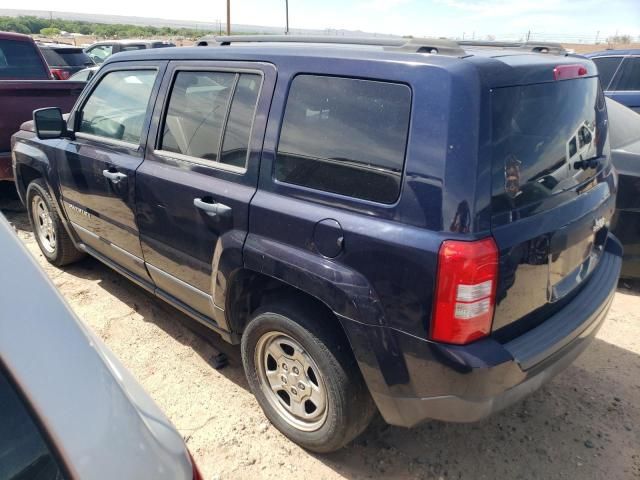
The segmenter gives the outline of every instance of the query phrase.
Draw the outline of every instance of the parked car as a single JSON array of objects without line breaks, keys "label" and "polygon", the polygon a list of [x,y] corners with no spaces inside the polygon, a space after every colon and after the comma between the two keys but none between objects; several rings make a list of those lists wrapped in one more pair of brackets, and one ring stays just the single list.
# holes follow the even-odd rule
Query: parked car
[{"label": "parked car", "polygon": [[68,80],[73,81],[81,81],[88,82],[94,75],[98,70],[100,66],[92,66],[79,71],[72,75]]},{"label": "parked car", "polygon": [[615,214],[612,221],[612,231],[622,242],[624,249],[623,265],[621,274],[622,278],[640,278],[640,114],[636,113],[619,103],[608,98],[607,103],[611,136],[612,160],[619,177],[619,183]]},{"label": "parked car", "polygon": [[0,104],[1,108],[0,123],[0,180],[13,180],[10,147],[10,136],[20,128],[20,124],[32,118],[32,110],[46,106],[55,106],[69,112],[85,83],[53,81],[47,63],[31,37],[14,33],[0,32]]},{"label": "parked car", "polygon": [[[441,40],[249,37],[217,38],[218,47],[199,47],[123,53],[108,60],[88,85],[66,122],[58,109],[42,109],[13,138],[17,189],[29,211],[43,255],[54,265],[63,266],[89,253],[240,347],[248,384],[268,418],[281,432],[307,449],[323,453],[340,448],[365,429],[377,408],[389,424],[411,427],[427,419],[474,422],[521,399],[568,365],[592,341],[611,304],[621,267],[621,246],[607,229],[615,206],[615,176],[610,162],[606,110],[594,63],[586,59],[526,52],[517,49],[477,50]],[[584,156],[569,156],[573,140]]]},{"label": "parked car", "polygon": [[116,53],[130,51],[157,48],[175,47],[176,45],[172,42],[161,40],[128,39],[116,40],[100,42],[95,43],[85,48],[85,51],[97,65],[104,62],[107,58]]},{"label": "parked car", "polygon": [[180,479],[201,479],[180,434],[109,349],[77,319],[12,230],[7,221],[0,214],[0,272],[0,303],[2,307],[0,318],[0,466],[0,478],[5,479]]},{"label": "parked car", "polygon": [[71,45],[51,43],[37,43],[47,63],[54,78],[58,80],[68,80],[73,74],[89,67],[95,66],[95,62],[80,48]]},{"label": "parked car", "polygon": [[630,49],[626,50],[609,50],[587,54],[586,57],[590,58],[597,65],[603,88],[606,96],[640,113],[640,49]]}]

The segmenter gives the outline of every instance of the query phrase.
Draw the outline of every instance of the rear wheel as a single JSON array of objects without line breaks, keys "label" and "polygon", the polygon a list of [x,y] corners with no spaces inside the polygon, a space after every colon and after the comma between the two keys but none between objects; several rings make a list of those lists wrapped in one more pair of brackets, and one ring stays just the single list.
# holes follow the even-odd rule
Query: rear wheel
[{"label": "rear wheel", "polygon": [[51,263],[57,266],[62,266],[73,262],[83,257],[84,253],[76,249],[71,239],[63,225],[45,183],[42,179],[36,179],[29,184],[26,195],[27,201],[27,209],[35,238],[44,256]]},{"label": "rear wheel", "polygon": [[321,453],[337,450],[357,436],[366,428],[375,412],[375,407],[344,336],[333,328],[333,324],[310,308],[296,303],[283,303],[262,307],[255,312],[242,337],[242,357],[249,384],[265,414],[276,428],[289,438],[303,447]]}]

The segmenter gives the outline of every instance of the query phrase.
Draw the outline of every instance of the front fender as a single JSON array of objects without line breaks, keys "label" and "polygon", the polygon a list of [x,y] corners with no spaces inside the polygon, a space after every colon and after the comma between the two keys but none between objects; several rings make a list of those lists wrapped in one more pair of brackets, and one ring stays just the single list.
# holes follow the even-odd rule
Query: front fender
[{"label": "front fender", "polygon": [[20,169],[21,165],[27,166],[38,172],[40,176],[48,180],[48,172],[50,169],[50,163],[46,154],[40,146],[36,144],[32,144],[27,138],[23,139],[16,135],[13,139],[13,149],[12,147],[14,177],[17,191],[23,204],[26,204],[26,190],[27,186],[22,177]]}]

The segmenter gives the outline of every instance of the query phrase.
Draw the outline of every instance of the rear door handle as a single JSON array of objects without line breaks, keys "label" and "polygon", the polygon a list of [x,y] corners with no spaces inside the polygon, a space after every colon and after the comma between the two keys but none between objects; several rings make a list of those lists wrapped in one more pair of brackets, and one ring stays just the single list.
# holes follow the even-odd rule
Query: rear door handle
[{"label": "rear door handle", "polygon": [[229,214],[231,211],[231,207],[228,206],[221,203],[212,203],[204,201],[202,198],[195,198],[193,202],[194,206],[206,212],[206,214],[212,217],[219,216],[223,216]]},{"label": "rear door handle", "polygon": [[127,175],[123,173],[118,172],[107,169],[108,170],[103,170],[103,176],[111,181],[112,183],[117,184],[126,179]]}]

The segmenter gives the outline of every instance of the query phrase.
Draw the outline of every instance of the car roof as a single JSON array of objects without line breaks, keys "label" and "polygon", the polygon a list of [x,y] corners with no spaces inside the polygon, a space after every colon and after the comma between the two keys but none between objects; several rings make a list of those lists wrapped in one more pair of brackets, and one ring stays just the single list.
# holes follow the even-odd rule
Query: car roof
[{"label": "car roof", "polygon": [[82,50],[82,47],[80,47],[68,44],[43,42],[37,42],[37,44],[40,48],[59,49],[71,49]]},{"label": "car roof", "polygon": [[141,44],[164,43],[174,43],[168,40],[150,39],[119,39],[115,40],[97,42],[90,46],[96,45],[105,44]]},{"label": "car roof", "polygon": [[586,58],[592,58],[606,56],[615,56],[636,55],[640,55],[640,49],[619,49],[615,50],[607,50],[585,54]]},{"label": "car roof", "polygon": [[121,478],[192,479],[192,466],[182,438],[166,417],[112,353],[71,311],[46,275],[21,243],[4,217],[0,214],[0,272],[0,303],[2,310],[0,317],[0,365],[4,366],[29,402],[74,478],[101,480]]},{"label": "car roof", "polygon": [[31,36],[23,34],[11,32],[8,32],[0,31],[0,39],[18,41],[33,42],[33,38]]},{"label": "car roof", "polygon": [[126,61],[173,61],[177,60],[188,61],[208,60],[229,61],[254,61],[271,63],[277,66],[290,65],[295,62],[300,68],[318,65],[318,59],[367,63],[376,63],[376,68],[392,70],[406,67],[407,71],[414,68],[437,67],[453,71],[458,75],[462,74],[458,67],[473,69],[480,72],[484,82],[491,87],[548,81],[553,80],[553,67],[562,64],[582,64],[588,69],[588,76],[597,76],[597,70],[592,62],[580,56],[542,54],[516,49],[466,46],[460,55],[450,55],[419,53],[400,48],[391,49],[378,45],[309,43],[255,43],[247,42],[221,46],[179,47],[126,52],[119,53],[108,58],[104,64]]}]

